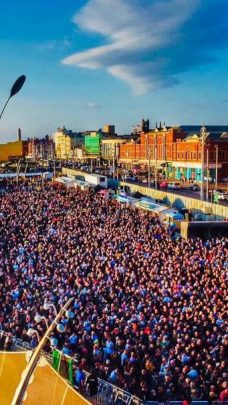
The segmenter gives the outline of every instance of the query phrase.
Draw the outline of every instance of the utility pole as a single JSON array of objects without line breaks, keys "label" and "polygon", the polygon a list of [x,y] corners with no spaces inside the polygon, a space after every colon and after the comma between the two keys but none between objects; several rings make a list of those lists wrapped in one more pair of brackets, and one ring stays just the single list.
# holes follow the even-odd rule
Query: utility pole
[{"label": "utility pole", "polygon": [[150,165],[150,155],[149,144],[148,133],[146,133],[146,156],[148,168],[148,186],[149,188],[151,184],[151,180]]},{"label": "utility pole", "polygon": [[19,175],[20,169],[21,157],[17,163],[16,179],[16,183],[18,187],[19,184]]},{"label": "utility pole", "polygon": [[217,189],[218,179],[218,145],[215,145],[216,153],[216,164],[215,171],[216,169],[215,176],[215,186]]},{"label": "utility pole", "polygon": [[207,134],[206,133],[206,129],[204,125],[204,123],[201,129],[201,182],[200,199],[203,200],[204,200],[204,152],[205,142]]},{"label": "utility pole", "polygon": [[113,179],[115,179],[115,145],[113,145],[113,169],[112,167],[113,175]]},{"label": "utility pole", "polygon": [[27,170],[29,163],[26,163],[24,173],[24,178],[26,179]]},{"label": "utility pole", "polygon": [[157,133],[156,133],[154,141],[155,141],[155,189],[157,189],[158,176],[157,167]]},{"label": "utility pole", "polygon": [[208,202],[209,196],[209,149],[207,146],[207,156],[206,154],[207,158],[207,175],[206,190],[206,199]]},{"label": "utility pole", "polygon": [[54,156],[54,162],[53,173],[55,179],[56,176],[56,159]]}]

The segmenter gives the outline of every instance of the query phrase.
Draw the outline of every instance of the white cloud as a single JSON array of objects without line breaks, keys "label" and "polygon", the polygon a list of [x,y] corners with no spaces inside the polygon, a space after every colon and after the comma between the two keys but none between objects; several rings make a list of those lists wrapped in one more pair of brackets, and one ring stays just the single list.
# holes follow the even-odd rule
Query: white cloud
[{"label": "white cloud", "polygon": [[[162,71],[165,67],[167,59],[158,55],[159,51],[178,42],[180,30],[183,25],[197,8],[201,0],[143,0],[114,0],[90,0],[87,3],[74,18],[74,22],[78,25],[81,30],[98,33],[107,39],[108,44],[96,47],[71,55],[63,60],[64,64],[83,68],[94,69],[103,68],[110,74],[120,79],[128,84],[132,89],[134,93],[139,95],[158,86],[162,85],[168,81],[163,78]],[[171,83],[175,79],[170,75]]]},{"label": "white cloud", "polygon": [[101,108],[101,105],[92,101],[90,102],[88,102],[86,106],[88,108],[93,109],[97,109]]}]

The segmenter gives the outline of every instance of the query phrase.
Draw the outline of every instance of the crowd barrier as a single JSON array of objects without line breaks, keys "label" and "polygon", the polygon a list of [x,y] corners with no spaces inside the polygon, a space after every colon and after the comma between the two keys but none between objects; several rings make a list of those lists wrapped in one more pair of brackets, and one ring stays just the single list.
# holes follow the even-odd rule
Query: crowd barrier
[{"label": "crowd barrier", "polygon": [[[122,181],[116,181],[115,185],[129,186],[132,192],[136,192],[137,191],[144,195],[151,197],[155,199],[163,200],[164,204],[168,205],[177,209],[186,208],[190,210],[194,213],[209,213],[212,215],[214,215],[216,220],[222,220],[228,218],[228,206],[223,205],[219,204],[215,204],[208,201],[201,201],[200,199],[194,198],[194,192],[191,197],[179,194],[172,193],[172,190],[156,190],[152,188],[147,187],[137,183],[130,183]],[[62,167],[62,173],[67,176],[78,175],[82,176],[86,174],[86,173],[79,170]],[[110,181],[110,179],[107,180]]]},{"label": "crowd barrier", "polygon": [[[90,401],[94,405],[182,405],[183,401],[167,401],[163,402],[155,401],[143,401],[118,387],[113,385],[110,383],[99,378],[98,379],[98,393],[93,397],[89,397],[88,392],[85,391],[83,394],[85,395],[86,399]],[[30,345],[22,340],[17,338],[12,338],[12,350],[31,350]],[[228,405],[228,401],[214,401],[209,403],[208,401],[202,401],[192,401],[190,405]],[[52,363],[52,355],[44,352],[43,353],[49,362]],[[85,370],[86,378],[91,374]]]}]

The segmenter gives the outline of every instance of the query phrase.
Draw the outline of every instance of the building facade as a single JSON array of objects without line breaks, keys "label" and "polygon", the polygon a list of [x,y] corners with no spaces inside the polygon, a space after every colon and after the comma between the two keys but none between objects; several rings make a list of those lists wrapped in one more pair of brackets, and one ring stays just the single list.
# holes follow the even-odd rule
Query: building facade
[{"label": "building facade", "polygon": [[55,156],[55,147],[53,139],[47,135],[43,138],[38,138],[28,139],[28,156],[31,160],[36,161],[40,159],[53,159]]},{"label": "building facade", "polygon": [[101,150],[101,146],[102,134],[103,133],[94,131],[95,132],[92,132],[88,135],[85,136],[85,147],[84,149],[85,155],[90,156],[100,156]]},{"label": "building facade", "polygon": [[79,147],[83,147],[84,143],[84,135],[79,133],[74,132],[70,130],[68,130],[64,127],[60,128],[59,127],[53,135],[53,139],[55,147],[55,154],[58,159],[69,159],[73,157],[74,155],[74,149]]},{"label": "building facade", "polygon": [[21,158],[26,156],[28,152],[28,145],[27,141],[16,141],[12,142],[9,142],[5,144],[0,144],[0,162],[6,162],[12,160]]},{"label": "building facade", "polygon": [[119,158],[120,156],[120,145],[126,143],[126,140],[116,137],[112,137],[114,138],[102,139],[101,144],[101,157],[105,160],[110,160],[114,158]]},{"label": "building facade", "polygon": [[[178,127],[168,128],[164,127],[157,128],[145,132],[141,132],[139,140],[129,142],[120,146],[120,161],[124,164],[131,162],[131,165],[144,165],[152,167],[152,170],[156,168],[167,178],[195,180],[201,181],[203,173],[215,179],[217,171],[218,179],[224,178],[228,171],[228,131],[218,130],[208,127],[206,131],[204,146],[204,153],[202,156],[202,138],[199,127],[194,131],[187,133],[185,127]],[[201,163],[204,158],[204,165]]]},{"label": "building facade", "polygon": [[102,131],[105,134],[103,135],[107,135],[113,137],[115,134],[115,125],[105,124]]}]

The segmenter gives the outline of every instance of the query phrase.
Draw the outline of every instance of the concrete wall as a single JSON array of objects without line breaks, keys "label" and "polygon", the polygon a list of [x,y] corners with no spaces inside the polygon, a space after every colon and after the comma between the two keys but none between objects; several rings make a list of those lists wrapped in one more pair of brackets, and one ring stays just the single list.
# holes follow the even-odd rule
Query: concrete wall
[{"label": "concrete wall", "polygon": [[143,194],[151,197],[157,199],[163,200],[165,204],[169,205],[178,209],[184,208],[191,209],[193,213],[201,213],[201,212],[214,215],[219,219],[228,219],[228,207],[217,204],[213,204],[209,202],[203,201],[197,199],[175,194],[170,192],[157,190],[145,187],[135,184],[131,184],[123,182],[120,182],[121,185],[129,185],[132,191],[138,191]]},{"label": "concrete wall", "polygon": [[[199,200],[197,199],[175,194],[170,192],[157,190],[139,185],[130,183],[122,182],[121,180],[120,185],[128,185],[132,192],[138,191],[143,194],[151,197],[157,199],[163,200],[166,205],[169,205],[178,209],[185,208],[190,209],[194,213],[203,213],[215,215],[216,219],[228,219],[228,207],[221,205]],[[83,172],[66,168],[63,168],[62,171],[64,175],[79,175],[83,176]]]}]

